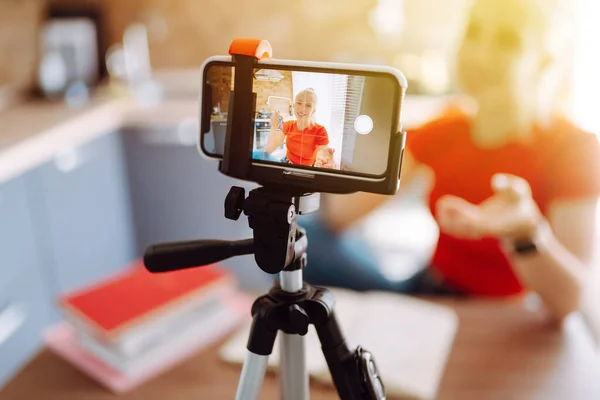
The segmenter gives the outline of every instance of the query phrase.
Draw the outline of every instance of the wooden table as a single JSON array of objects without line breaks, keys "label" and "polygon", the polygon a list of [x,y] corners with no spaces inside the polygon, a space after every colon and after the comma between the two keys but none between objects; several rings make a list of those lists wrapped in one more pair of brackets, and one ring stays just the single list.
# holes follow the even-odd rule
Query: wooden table
[{"label": "wooden table", "polygon": [[[600,358],[593,339],[580,316],[572,316],[561,329],[551,325],[540,312],[527,310],[520,302],[477,301],[471,300],[451,300],[443,302],[456,308],[460,321],[460,327],[440,387],[438,399],[482,400],[539,399],[550,400],[555,399],[600,400]],[[215,347],[198,355],[143,386],[119,398],[128,400],[179,399],[234,399],[240,368],[220,362]],[[117,398],[46,349],[35,358],[0,393],[0,400],[26,399],[65,400],[100,400]],[[261,399],[279,399],[276,376],[267,375]],[[320,400],[337,398],[333,389],[312,385],[311,399]]]}]

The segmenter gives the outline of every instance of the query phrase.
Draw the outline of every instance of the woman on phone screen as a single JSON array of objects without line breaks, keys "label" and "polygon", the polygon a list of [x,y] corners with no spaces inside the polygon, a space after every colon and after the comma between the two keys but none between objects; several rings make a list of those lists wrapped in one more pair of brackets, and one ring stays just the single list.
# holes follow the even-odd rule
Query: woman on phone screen
[{"label": "woman on phone screen", "polygon": [[274,111],[271,117],[271,128],[264,151],[269,155],[279,148],[285,139],[286,155],[281,161],[287,163],[306,166],[318,166],[326,168],[334,168],[330,160],[329,138],[325,127],[314,121],[317,104],[317,95],[313,89],[307,88],[297,94],[293,106],[293,112],[296,119],[284,122],[279,112]]}]

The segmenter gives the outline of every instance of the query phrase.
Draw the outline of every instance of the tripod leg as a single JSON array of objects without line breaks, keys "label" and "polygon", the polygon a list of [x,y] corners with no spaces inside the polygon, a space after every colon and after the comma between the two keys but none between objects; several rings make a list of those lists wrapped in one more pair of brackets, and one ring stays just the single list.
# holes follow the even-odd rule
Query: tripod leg
[{"label": "tripod leg", "polygon": [[329,317],[325,323],[319,325],[315,325],[325,358],[332,376],[333,381],[341,400],[355,400],[362,399],[385,400],[385,389],[375,362],[373,355],[359,346],[355,351],[350,351],[335,317],[335,312],[331,311]]},{"label": "tripod leg", "polygon": [[259,396],[268,364],[268,356],[260,355],[248,351],[242,369],[240,380],[236,394],[235,400],[257,400]]},{"label": "tripod leg", "polygon": [[309,400],[309,382],[305,356],[306,357],[304,337],[299,335],[281,333],[280,354],[280,365],[282,400]]},{"label": "tripod leg", "polygon": [[248,340],[247,348],[248,352],[243,365],[236,395],[236,400],[257,400],[261,391],[264,378],[268,365],[268,358],[272,351],[275,340],[277,335],[277,331],[271,330],[268,325],[267,317],[271,303],[266,295],[256,300],[253,306],[253,320]]}]

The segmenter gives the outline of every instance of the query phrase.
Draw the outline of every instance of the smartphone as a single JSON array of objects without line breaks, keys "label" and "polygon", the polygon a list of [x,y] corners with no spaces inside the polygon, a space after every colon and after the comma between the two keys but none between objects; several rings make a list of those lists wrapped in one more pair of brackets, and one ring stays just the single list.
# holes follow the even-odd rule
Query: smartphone
[{"label": "smartphone", "polygon": [[[399,70],[385,66],[268,59],[257,62],[254,69],[252,89],[256,99],[255,104],[249,104],[253,109],[252,165],[302,173],[315,177],[333,177],[347,180],[348,191],[363,190],[360,182],[388,182],[399,177],[402,153],[404,146],[401,119],[402,105],[407,86],[406,78]],[[199,148],[202,154],[210,159],[223,159],[228,120],[228,113],[235,88],[235,65],[231,56],[215,56],[206,60],[202,67],[202,83]]]}]

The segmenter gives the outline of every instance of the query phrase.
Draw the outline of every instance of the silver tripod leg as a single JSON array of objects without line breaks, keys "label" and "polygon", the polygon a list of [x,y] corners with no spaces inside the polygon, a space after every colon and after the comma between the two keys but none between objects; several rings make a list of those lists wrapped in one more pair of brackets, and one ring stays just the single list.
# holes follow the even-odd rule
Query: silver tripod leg
[{"label": "silver tripod leg", "polygon": [[[309,400],[309,381],[306,360],[304,337],[299,335],[290,335],[281,332],[279,373],[281,385],[281,395],[283,400]],[[248,351],[243,366],[235,400],[257,400],[261,391],[268,364],[268,356],[258,355]],[[280,277],[281,289],[288,292],[297,292],[303,288],[302,269],[294,271],[282,271]]]},{"label": "silver tripod leg", "polygon": [[[280,370],[281,394],[283,400],[309,400],[309,379],[306,364],[306,357],[304,337],[300,335],[290,335],[280,332]],[[292,271],[282,271],[280,275],[280,283],[282,290],[289,292],[296,292],[302,290],[303,284],[302,269]]]},{"label": "silver tripod leg", "polygon": [[258,355],[248,351],[244,362],[238,387],[235,399],[238,400],[255,400],[259,399],[259,396],[268,364],[268,356]]}]

